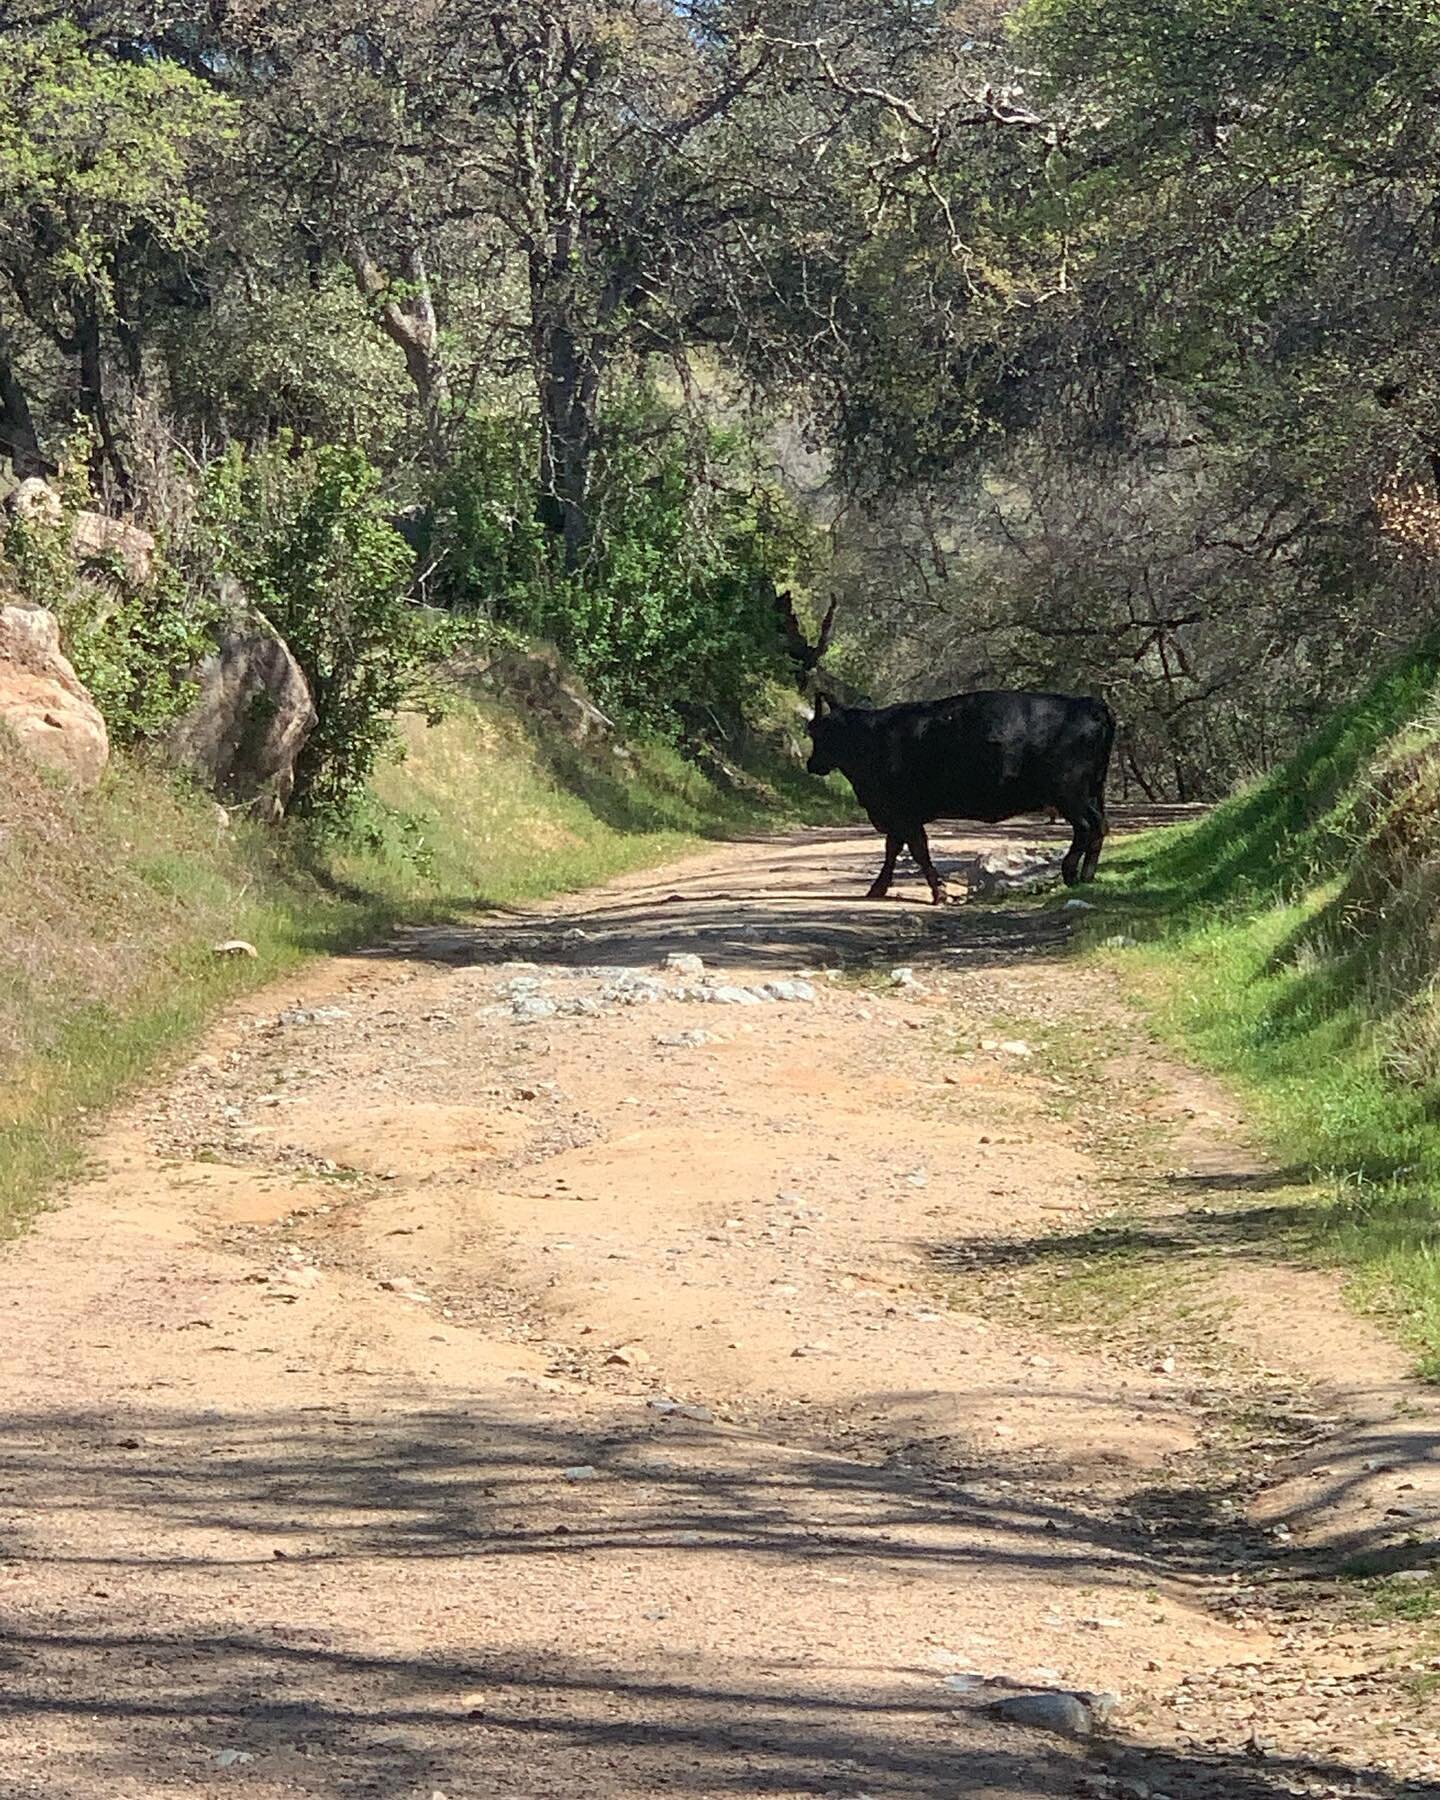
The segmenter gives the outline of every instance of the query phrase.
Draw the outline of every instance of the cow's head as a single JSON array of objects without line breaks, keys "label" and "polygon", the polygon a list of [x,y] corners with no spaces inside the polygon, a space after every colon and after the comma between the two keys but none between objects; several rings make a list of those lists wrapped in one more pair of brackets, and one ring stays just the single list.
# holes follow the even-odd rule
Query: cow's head
[{"label": "cow's head", "polygon": [[814,715],[807,727],[811,742],[811,753],[807,761],[807,771],[813,775],[826,776],[839,767],[846,735],[845,728],[845,710],[827,695],[821,693],[816,696]]}]

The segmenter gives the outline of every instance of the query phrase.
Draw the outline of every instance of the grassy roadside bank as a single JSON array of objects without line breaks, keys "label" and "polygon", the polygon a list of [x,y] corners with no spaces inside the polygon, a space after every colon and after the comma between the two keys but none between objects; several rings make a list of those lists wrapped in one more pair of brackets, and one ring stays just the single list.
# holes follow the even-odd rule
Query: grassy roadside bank
[{"label": "grassy roadside bank", "polygon": [[[358,828],[342,843],[317,844],[297,834],[224,827],[214,804],[153,769],[118,757],[100,790],[88,796],[67,790],[12,754],[0,803],[0,1233],[19,1225],[53,1183],[76,1171],[87,1122],[183,1046],[228,998],[282,975],[310,956],[365,941],[398,919],[455,918],[581,888],[682,853],[702,840],[824,813],[830,799],[789,769],[765,770],[740,794],[723,789],[663,745],[584,752],[542,741],[503,705],[466,699],[436,727],[405,719],[406,761],[382,770]],[[218,957],[214,945],[230,938],[252,943],[258,956]]]},{"label": "grassy roadside bank", "polygon": [[1352,1270],[1358,1297],[1394,1315],[1431,1377],[1440,1378],[1440,811],[1440,652],[1432,647],[1404,661],[1355,704],[1340,710],[1294,761],[1193,825],[1155,833],[1115,849],[1097,896],[1100,909],[1086,939],[1143,1001],[1162,1035],[1190,1058],[1233,1081],[1291,1185],[1277,1193],[1271,1226],[1306,1253]]}]

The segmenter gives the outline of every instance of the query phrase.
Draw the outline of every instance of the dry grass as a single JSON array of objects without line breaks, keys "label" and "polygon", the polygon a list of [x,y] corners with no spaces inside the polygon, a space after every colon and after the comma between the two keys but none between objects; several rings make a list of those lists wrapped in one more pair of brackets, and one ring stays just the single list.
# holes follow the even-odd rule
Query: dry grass
[{"label": "dry grass", "polygon": [[0,1065],[12,1074],[21,1060],[53,1045],[72,1016],[87,1009],[121,1009],[171,964],[177,951],[206,935],[222,933],[250,877],[236,843],[224,844],[215,809],[122,762],[99,793],[86,795],[41,771],[8,746],[4,787],[0,794]]}]

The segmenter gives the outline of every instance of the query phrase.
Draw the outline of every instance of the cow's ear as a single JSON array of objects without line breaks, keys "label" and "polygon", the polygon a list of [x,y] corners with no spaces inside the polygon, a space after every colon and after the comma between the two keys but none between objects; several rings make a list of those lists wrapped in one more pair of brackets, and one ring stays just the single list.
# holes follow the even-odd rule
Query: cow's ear
[{"label": "cow's ear", "polygon": [[834,710],[836,704],[832,697],[823,692],[817,692],[815,699],[815,719],[820,719],[829,711]]}]

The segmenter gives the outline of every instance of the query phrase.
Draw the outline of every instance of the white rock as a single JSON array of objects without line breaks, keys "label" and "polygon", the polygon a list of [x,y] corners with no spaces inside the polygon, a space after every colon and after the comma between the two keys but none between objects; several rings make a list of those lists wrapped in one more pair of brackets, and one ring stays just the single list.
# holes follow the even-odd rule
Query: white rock
[{"label": "white rock", "polygon": [[602,988],[599,998],[603,1001],[623,1005],[647,1004],[668,999],[670,995],[664,984],[654,977],[633,972],[628,972]]},{"label": "white rock", "polygon": [[711,1004],[752,1006],[764,1003],[762,995],[753,989],[734,985],[721,985],[703,991],[705,997]]},{"label": "white rock", "polygon": [[559,1008],[556,1002],[541,994],[521,994],[514,998],[511,1005],[512,1015],[518,1020],[524,1021],[549,1019],[558,1015]]},{"label": "white rock", "polygon": [[661,965],[663,969],[674,973],[688,980],[701,980],[705,973],[705,967],[702,957],[689,953],[670,953],[664,957]]},{"label": "white rock", "polygon": [[816,989],[808,982],[796,979],[779,979],[765,982],[759,991],[778,1002],[812,1004],[816,999]]},{"label": "white rock", "polygon": [[913,968],[906,965],[892,969],[889,979],[892,986],[899,988],[917,988],[921,985],[916,978]]},{"label": "white rock", "polygon": [[321,1270],[313,1265],[303,1265],[287,1269],[276,1275],[273,1279],[284,1285],[302,1289],[312,1289],[320,1284],[323,1278]]},{"label": "white rock", "polygon": [[1065,901],[1062,910],[1073,911],[1085,911],[1094,910],[1093,903],[1077,898],[1072,898]]},{"label": "white rock", "polygon": [[563,1473],[565,1479],[574,1482],[587,1482],[599,1479],[599,1472],[593,1465],[577,1465],[566,1468]]},{"label": "white rock", "polygon": [[1091,1735],[1097,1723],[1102,1722],[1114,1708],[1115,1698],[1109,1695],[1091,1696],[1068,1692],[1039,1692],[1012,1696],[993,1704],[990,1710],[1001,1719],[1070,1737],[1083,1738]]},{"label": "white rock", "polygon": [[212,946],[212,954],[220,957],[258,959],[258,951],[254,945],[244,940],[233,939],[217,943]]},{"label": "white rock", "polygon": [[417,1304],[426,1305],[432,1304],[430,1296],[422,1291],[409,1278],[401,1277],[381,1279],[378,1285],[382,1290],[394,1293]]},{"label": "white rock", "polygon": [[667,1398],[655,1398],[647,1403],[650,1410],[661,1416],[674,1416],[696,1422],[713,1423],[714,1415],[711,1409],[701,1404],[680,1402]]}]

